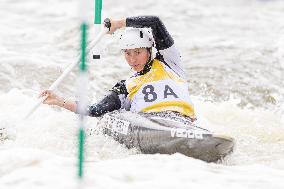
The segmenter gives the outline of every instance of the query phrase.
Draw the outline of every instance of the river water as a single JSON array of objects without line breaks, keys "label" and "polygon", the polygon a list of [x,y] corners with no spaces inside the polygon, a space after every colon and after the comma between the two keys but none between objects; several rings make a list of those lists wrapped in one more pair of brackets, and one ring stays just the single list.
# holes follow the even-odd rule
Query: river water
[{"label": "river water", "polygon": [[[0,141],[0,188],[124,188],[208,188],[271,188],[276,189],[284,188],[284,60],[284,0],[210,0],[138,1],[123,0],[117,1],[112,0],[103,2],[103,17],[120,18],[138,15],[158,15],[171,33],[181,53],[184,67],[188,75],[189,89],[201,124],[218,132],[228,134],[236,139],[236,148],[234,153],[221,162],[210,164],[178,154],[172,155],[142,155],[134,149],[129,150],[111,139],[100,134],[87,136],[85,148],[86,156],[84,183],[78,184],[77,174],[77,115],[54,107],[43,105],[26,121],[21,118],[36,101],[39,91],[49,87],[69,64],[77,60],[80,36],[78,9],[78,2],[74,0],[47,0],[43,1],[29,0],[0,0],[0,11],[0,125],[8,128],[10,139]],[[99,99],[119,80],[123,79],[132,72],[118,50],[117,35],[105,36],[99,47],[102,60],[89,62],[89,98],[94,102]],[[75,99],[77,69],[75,69],[58,88],[56,93],[71,100]],[[88,10],[90,19],[89,42],[94,39],[95,33],[91,18],[93,17],[92,1]],[[88,134],[97,122],[95,118],[87,118]]]}]

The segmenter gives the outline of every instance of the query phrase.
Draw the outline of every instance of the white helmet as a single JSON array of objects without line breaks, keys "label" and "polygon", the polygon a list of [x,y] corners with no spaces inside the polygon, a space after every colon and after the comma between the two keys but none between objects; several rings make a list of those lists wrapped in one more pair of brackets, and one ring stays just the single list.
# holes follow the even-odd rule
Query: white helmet
[{"label": "white helmet", "polygon": [[154,46],[154,42],[151,30],[148,28],[137,28],[127,27],[124,32],[125,33],[121,35],[120,40],[120,45],[121,49],[126,49],[145,48],[150,48]]}]

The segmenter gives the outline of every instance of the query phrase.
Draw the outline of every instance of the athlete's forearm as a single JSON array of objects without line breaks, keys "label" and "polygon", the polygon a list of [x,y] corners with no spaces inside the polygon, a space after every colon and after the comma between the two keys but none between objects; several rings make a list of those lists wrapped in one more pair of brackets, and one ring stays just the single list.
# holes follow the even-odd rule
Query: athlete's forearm
[{"label": "athlete's forearm", "polygon": [[120,19],[122,20],[118,20],[116,23],[118,28],[121,28],[126,27],[126,19]]},{"label": "athlete's forearm", "polygon": [[58,100],[58,103],[56,105],[60,107],[64,108],[72,112],[75,112],[77,107],[77,106],[76,102],[67,100],[62,98],[63,99]]},{"label": "athlete's forearm", "polygon": [[121,28],[126,27],[126,19],[122,19],[120,20],[111,20],[111,24],[110,31],[107,33],[111,34],[115,32],[116,30]]},{"label": "athlete's forearm", "polygon": [[126,27],[138,27],[136,28],[148,27],[152,29],[153,36],[155,41],[157,50],[162,50],[166,49],[170,47],[174,44],[174,40],[173,39],[160,19],[156,16],[139,16],[137,17],[132,17],[126,18]]},{"label": "athlete's forearm", "polygon": [[102,116],[104,114],[108,112],[113,112],[111,111],[117,110],[121,108],[121,102],[119,98],[118,94],[112,91],[110,93],[104,97],[101,101],[93,105],[88,108],[87,113],[89,116],[96,117]]}]

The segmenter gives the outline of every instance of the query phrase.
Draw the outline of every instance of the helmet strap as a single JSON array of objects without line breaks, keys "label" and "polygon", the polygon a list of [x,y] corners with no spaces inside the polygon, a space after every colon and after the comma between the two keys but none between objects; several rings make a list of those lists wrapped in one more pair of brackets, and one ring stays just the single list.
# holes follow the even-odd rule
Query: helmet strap
[{"label": "helmet strap", "polygon": [[152,59],[152,48],[146,48],[149,53],[149,57],[147,61],[148,62],[150,62]]},{"label": "helmet strap", "polygon": [[139,75],[142,75],[148,72],[151,68],[153,62],[152,59],[152,48],[146,48],[150,55],[142,71],[136,73]]}]

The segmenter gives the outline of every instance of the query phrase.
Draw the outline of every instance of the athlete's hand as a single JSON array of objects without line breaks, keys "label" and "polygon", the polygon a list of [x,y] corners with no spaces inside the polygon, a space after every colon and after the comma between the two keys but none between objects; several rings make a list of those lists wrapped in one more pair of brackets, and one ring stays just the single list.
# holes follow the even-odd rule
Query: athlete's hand
[{"label": "athlete's hand", "polygon": [[45,90],[41,92],[39,96],[39,97],[43,97],[47,96],[47,98],[45,99],[46,100],[42,102],[45,104],[52,105],[56,105],[60,106],[60,104],[62,104],[64,100],[58,96],[53,92],[49,90]]},{"label": "athlete's hand", "polygon": [[126,26],[126,19],[117,20],[109,19],[111,25],[108,32],[106,33],[111,34],[112,34],[118,29]]}]

